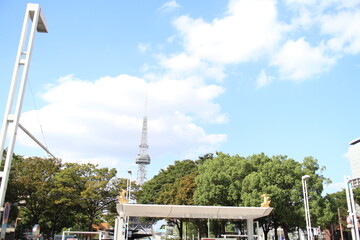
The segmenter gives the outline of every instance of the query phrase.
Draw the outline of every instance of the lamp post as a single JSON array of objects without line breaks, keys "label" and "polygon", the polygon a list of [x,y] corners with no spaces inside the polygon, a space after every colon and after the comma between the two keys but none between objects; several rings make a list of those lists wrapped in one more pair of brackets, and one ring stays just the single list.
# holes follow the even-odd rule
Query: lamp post
[{"label": "lamp post", "polygon": [[131,183],[132,171],[130,170],[128,170],[128,175],[127,186],[127,190],[128,196],[127,194],[128,200],[127,198],[128,202],[129,203],[130,203],[131,195]]},{"label": "lamp post", "polygon": [[[132,171],[130,170],[128,170],[127,188],[127,195],[128,193],[127,197],[128,203],[130,203],[131,195],[131,181]],[[129,228],[130,218],[128,215],[126,218],[126,240],[128,239],[129,235]]]},{"label": "lamp post", "polygon": [[306,222],[307,234],[307,238],[308,240],[312,240],[313,239],[312,235],[311,226],[310,213],[309,209],[308,196],[307,186],[306,179],[311,177],[309,175],[305,175],[303,176],[302,177],[302,184],[304,199],[304,204],[305,212]]}]

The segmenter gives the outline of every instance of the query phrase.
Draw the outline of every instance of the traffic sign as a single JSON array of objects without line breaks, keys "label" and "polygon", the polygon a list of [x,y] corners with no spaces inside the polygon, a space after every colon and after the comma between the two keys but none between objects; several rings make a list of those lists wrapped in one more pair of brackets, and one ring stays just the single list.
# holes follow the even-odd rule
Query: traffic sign
[{"label": "traffic sign", "polygon": [[3,219],[3,225],[4,223],[6,224],[8,222],[10,210],[10,203],[8,202],[7,201],[4,208]]}]

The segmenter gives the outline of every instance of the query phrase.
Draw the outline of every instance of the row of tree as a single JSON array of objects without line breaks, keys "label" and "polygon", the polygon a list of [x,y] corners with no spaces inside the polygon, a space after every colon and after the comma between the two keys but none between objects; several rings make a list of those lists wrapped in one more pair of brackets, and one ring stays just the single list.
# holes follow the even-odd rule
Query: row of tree
[{"label": "row of tree", "polygon": [[[308,180],[309,202],[313,226],[319,226],[323,229],[329,229],[335,238],[335,230],[338,225],[337,209],[340,208],[344,221],[346,214],[346,201],[344,191],[322,197],[323,186],[331,181],[322,175],[324,168],[319,166],[317,160],[312,157],[306,157],[301,163],[285,156],[277,156],[269,157],[264,154],[258,154],[247,157],[233,156],[218,152],[215,156],[209,153],[195,161],[190,160],[180,161],[175,161],[174,165],[169,166],[143,185],[138,202],[149,204],[170,204],[236,206],[259,207],[262,201],[261,194],[267,194],[271,200],[271,205],[274,209],[268,217],[259,220],[266,237],[268,232],[272,229],[282,228],[286,239],[289,239],[289,233],[298,232],[302,229],[306,229],[302,185],[301,180],[304,175],[311,176]],[[207,235],[206,221],[190,220],[202,237]],[[228,221],[213,221],[212,233],[217,236],[223,233],[224,226]],[[176,222],[181,236],[183,229],[183,222],[179,218]],[[232,225],[242,228],[242,224],[234,221]],[[274,239],[278,239],[276,230]]]},{"label": "row of tree", "polygon": [[[222,153],[204,155],[196,160],[175,161],[173,165],[168,166],[144,184],[140,190],[138,185],[132,181],[132,196],[138,203],[153,204],[243,206],[260,206],[262,201],[261,194],[267,194],[271,199],[271,205],[274,209],[268,217],[260,219],[260,223],[265,233],[280,226],[284,230],[285,238],[289,240],[289,233],[305,228],[305,221],[301,177],[309,174],[308,184],[311,219],[314,226],[319,226],[323,229],[329,229],[333,236],[338,225],[337,210],[339,208],[344,221],[346,214],[346,201],[344,191],[322,197],[323,186],[330,181],[322,175],[324,168],[320,167],[316,159],[307,156],[301,163],[285,156],[274,156],[270,157],[264,154],[258,154],[246,157],[236,155],[232,156]],[[112,225],[116,214],[117,197],[122,189],[126,189],[127,179],[116,177],[116,169],[101,168],[92,164],[63,163],[56,159],[34,157],[30,158],[14,155],[6,199],[13,205],[11,213],[11,219],[14,223],[17,218],[21,218],[20,230],[24,232],[35,224],[40,224],[42,231],[50,236],[60,232],[65,228],[70,228],[74,230],[91,230],[93,223],[108,222]],[[171,219],[171,223],[177,225],[181,237],[185,221],[187,227],[192,226],[200,236],[207,236],[207,220],[195,220]],[[215,236],[219,236],[223,230],[227,221],[212,221],[211,230]],[[236,226],[240,229],[244,228],[243,223],[235,220],[231,226]]]},{"label": "row of tree", "polygon": [[[91,230],[93,224],[103,222],[109,222],[113,224],[116,214],[116,209],[117,197],[121,189],[126,189],[127,179],[116,177],[116,169],[101,168],[92,164],[86,164],[68,163],[62,164],[60,160],[49,158],[41,158],[37,157],[25,158],[14,154],[6,196],[6,200],[12,204],[10,220],[15,223],[17,219],[22,219],[17,229],[19,234],[31,230],[34,224],[40,224],[41,230],[45,235],[52,236],[57,233],[61,233],[64,228],[71,228],[77,230]],[[132,186],[134,191],[137,191],[138,187],[133,181]]]}]

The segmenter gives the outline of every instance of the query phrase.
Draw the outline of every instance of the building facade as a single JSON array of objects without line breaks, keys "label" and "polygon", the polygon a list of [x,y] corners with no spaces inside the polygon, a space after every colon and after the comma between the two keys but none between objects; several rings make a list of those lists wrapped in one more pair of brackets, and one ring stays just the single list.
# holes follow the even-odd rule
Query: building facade
[{"label": "building facade", "polygon": [[355,140],[354,140],[349,143],[350,145],[348,151],[348,155],[350,162],[351,170],[352,174],[352,178],[359,177],[360,177],[360,138],[359,138]]}]

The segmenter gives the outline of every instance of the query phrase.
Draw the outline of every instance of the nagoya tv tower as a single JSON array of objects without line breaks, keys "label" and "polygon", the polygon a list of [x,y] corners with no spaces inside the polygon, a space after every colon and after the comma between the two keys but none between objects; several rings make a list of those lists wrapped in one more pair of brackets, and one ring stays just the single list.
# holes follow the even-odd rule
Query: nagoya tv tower
[{"label": "nagoya tv tower", "polygon": [[141,187],[146,180],[146,175],[147,171],[146,169],[146,165],[150,164],[151,160],[150,157],[147,152],[148,147],[147,140],[147,126],[146,105],[145,110],[145,115],[143,119],[141,143],[139,146],[139,153],[136,158],[136,163],[138,166],[137,178],[137,182]]}]

